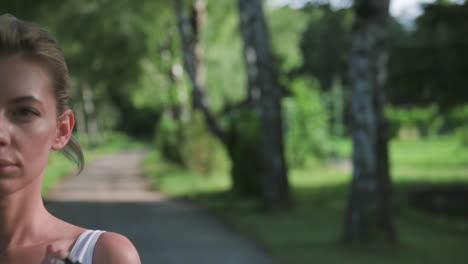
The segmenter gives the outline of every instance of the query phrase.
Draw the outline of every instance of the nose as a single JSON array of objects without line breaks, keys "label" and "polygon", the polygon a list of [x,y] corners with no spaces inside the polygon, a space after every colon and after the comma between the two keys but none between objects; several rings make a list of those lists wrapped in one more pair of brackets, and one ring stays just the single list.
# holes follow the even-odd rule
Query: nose
[{"label": "nose", "polygon": [[4,146],[9,144],[10,142],[10,137],[8,129],[9,126],[8,121],[4,115],[0,114],[0,146]]}]

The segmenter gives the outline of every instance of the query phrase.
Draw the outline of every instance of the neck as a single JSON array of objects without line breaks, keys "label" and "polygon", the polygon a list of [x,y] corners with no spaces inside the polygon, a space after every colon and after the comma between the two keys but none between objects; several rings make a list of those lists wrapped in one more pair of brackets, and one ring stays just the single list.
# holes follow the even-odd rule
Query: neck
[{"label": "neck", "polygon": [[44,206],[40,190],[41,188],[42,177],[38,177],[38,182],[33,182],[27,186],[11,194],[0,197],[0,250],[4,250],[10,248],[26,246],[36,243],[41,239],[41,235],[47,228],[50,224],[51,215],[47,211]]}]

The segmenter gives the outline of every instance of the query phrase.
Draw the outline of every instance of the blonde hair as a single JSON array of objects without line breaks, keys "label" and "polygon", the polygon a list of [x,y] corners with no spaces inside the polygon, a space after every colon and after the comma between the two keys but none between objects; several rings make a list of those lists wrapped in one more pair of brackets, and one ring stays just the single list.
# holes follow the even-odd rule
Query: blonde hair
[{"label": "blonde hair", "polygon": [[[0,58],[4,57],[15,56],[38,64],[48,69],[52,76],[54,96],[57,103],[57,114],[60,115],[69,108],[70,90],[70,78],[68,69],[64,55],[57,42],[52,35],[38,25],[18,19],[12,15],[8,14],[0,15]],[[83,153],[77,141],[72,137],[66,146],[61,151],[66,157],[76,163],[81,171],[83,167],[84,163]]]}]

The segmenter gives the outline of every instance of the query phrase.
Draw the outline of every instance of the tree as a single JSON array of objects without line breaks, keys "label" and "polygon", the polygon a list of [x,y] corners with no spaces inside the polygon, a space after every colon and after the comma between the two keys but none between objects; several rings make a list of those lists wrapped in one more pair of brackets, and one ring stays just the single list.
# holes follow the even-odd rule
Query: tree
[{"label": "tree", "polygon": [[343,242],[349,242],[375,239],[382,235],[385,240],[393,241],[397,239],[393,226],[390,209],[390,196],[391,186],[388,163],[388,154],[387,145],[388,139],[385,116],[383,111],[384,103],[383,91],[386,79],[387,52],[386,43],[388,33],[387,29],[389,0],[356,0],[354,8],[356,16],[352,31],[350,63],[351,106],[353,145],[353,177],[350,187],[347,210],[344,225]]},{"label": "tree", "polygon": [[303,12],[307,12],[311,18],[305,31],[303,32],[300,46],[304,59],[302,65],[293,71],[293,75],[300,74],[310,74],[316,76],[320,82],[321,88],[326,91],[331,89],[334,80],[338,79],[342,81],[346,82],[346,76],[349,60],[350,30],[353,17],[352,11],[347,8],[337,10],[333,10],[329,4],[321,5],[314,5],[310,4],[303,9]]},{"label": "tree", "polygon": [[207,3],[196,0],[193,7],[190,20],[187,16],[183,0],[176,0],[175,5],[181,39],[181,45],[183,50],[184,66],[189,77],[192,88],[192,97],[193,105],[196,110],[200,110],[211,134],[217,138],[225,147],[232,162],[231,174],[232,184],[232,190],[237,194],[243,196],[262,197],[258,165],[259,161],[257,150],[258,132],[256,125],[256,119],[249,115],[249,111],[242,109],[248,105],[244,103],[231,106],[227,106],[222,112],[229,120],[229,127],[224,129],[220,125],[217,117],[213,112],[207,103],[205,91],[208,90],[204,85],[200,72],[203,68],[203,60],[200,50],[203,50],[203,46],[201,34],[204,29],[200,23],[201,19],[197,18],[199,10],[205,10],[199,6]]},{"label": "tree", "polygon": [[[259,111],[266,107],[268,113],[273,110],[273,114],[280,114],[279,96],[273,91],[279,87],[276,82],[268,79],[273,72],[264,73],[268,71],[254,62],[247,65],[249,74],[255,71],[262,72],[257,76],[249,79],[247,98],[239,103],[226,105],[220,112],[221,116],[214,114],[207,103],[205,91],[208,90],[203,81],[203,75],[199,72],[203,70],[203,45],[201,35],[204,29],[200,23],[203,19],[199,17],[205,14],[206,1],[198,0],[194,1],[191,20],[187,16],[186,9],[182,0],[176,0],[175,5],[181,39],[181,45],[183,50],[184,66],[191,81],[193,102],[194,107],[200,110],[211,133],[223,143],[232,161],[232,168],[231,172],[233,183],[233,190],[238,194],[262,198],[266,206],[270,208],[283,207],[290,203],[289,192],[282,142],[282,127],[276,116],[271,121],[271,115],[263,114],[263,118],[259,118]],[[250,50],[250,56],[257,56],[259,46],[252,46]],[[229,125],[222,127],[219,121],[220,117],[227,119]],[[264,63],[272,65],[271,59],[261,58],[259,63]],[[261,97],[261,95],[268,94],[261,90],[268,91],[273,95]],[[271,47],[265,46],[270,49],[266,56],[271,56]],[[272,86],[272,93],[264,85]],[[241,22],[241,29],[245,30],[245,25]],[[280,157],[274,157],[278,149]],[[242,17],[244,11],[242,6],[240,11]],[[275,102],[272,98],[276,98],[279,102]],[[268,36],[262,35],[264,37],[266,41]],[[270,45],[258,42],[261,45]],[[261,141],[264,137],[267,141]]]},{"label": "tree", "polygon": [[183,0],[176,0],[175,5],[178,20],[178,24],[181,37],[181,43],[183,51],[184,66],[189,76],[192,86],[192,98],[194,108],[199,109],[202,113],[210,130],[223,144],[227,145],[226,136],[224,132],[221,128],[212,112],[209,108],[206,102],[206,97],[204,93],[202,66],[201,68],[203,58],[201,56],[203,49],[199,34],[202,29],[200,24],[202,19],[197,12],[202,12],[206,7],[206,1],[202,0],[196,0],[193,11],[195,13],[192,18],[193,22],[188,21],[183,3]]},{"label": "tree", "polygon": [[244,43],[244,57],[248,79],[248,99],[254,106],[255,110],[259,112],[260,124],[260,169],[263,197],[267,207],[274,208],[289,207],[291,204],[286,164],[284,154],[284,145],[282,127],[281,100],[282,93],[278,80],[278,73],[274,62],[269,33],[265,19],[263,8],[261,0],[239,0],[240,27]]},{"label": "tree", "polygon": [[[162,28],[168,18],[173,19],[173,14],[166,12],[170,4],[166,1],[141,1],[136,5],[127,0],[118,0],[112,1],[106,0],[96,1],[92,0],[70,1],[43,0],[37,1],[19,0],[5,2],[5,10],[21,18],[41,24],[49,30],[56,37],[65,53],[72,77],[72,108],[78,113],[80,131],[96,131],[97,125],[104,129],[120,129],[132,135],[148,137],[153,137],[153,123],[157,119],[158,113],[155,107],[136,107],[133,101],[134,96],[140,90],[137,84],[142,75],[147,74],[141,68],[142,61],[152,55],[154,46],[148,45],[150,37],[154,39],[156,34],[165,35],[167,28]],[[159,37],[159,42],[164,38]]]},{"label": "tree", "polygon": [[399,35],[395,42],[389,62],[389,86],[390,98],[393,103],[401,105],[415,104],[424,105],[438,104],[444,113],[454,107],[465,104],[468,100],[468,89],[466,89],[468,65],[466,61],[468,54],[468,29],[467,25],[468,9],[468,2],[461,4],[456,4],[451,1],[437,1],[433,3],[424,5],[424,13],[416,19],[414,30]]}]

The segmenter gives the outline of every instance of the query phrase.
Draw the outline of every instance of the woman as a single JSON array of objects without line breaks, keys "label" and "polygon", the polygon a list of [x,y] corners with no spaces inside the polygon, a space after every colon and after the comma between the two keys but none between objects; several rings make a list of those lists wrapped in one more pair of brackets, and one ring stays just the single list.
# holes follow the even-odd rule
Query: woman
[{"label": "woman", "polygon": [[10,15],[0,15],[0,263],[17,264],[45,264],[62,263],[67,256],[84,264],[120,264],[141,263],[137,251],[128,239],[117,233],[87,230],[63,221],[51,215],[44,207],[41,195],[41,187],[48,159],[51,151],[61,151],[69,157],[79,161],[80,169],[83,163],[81,150],[71,136],[75,120],[73,112],[68,108],[69,90],[69,75],[63,54],[52,36],[38,26],[18,19]]}]

